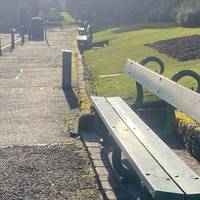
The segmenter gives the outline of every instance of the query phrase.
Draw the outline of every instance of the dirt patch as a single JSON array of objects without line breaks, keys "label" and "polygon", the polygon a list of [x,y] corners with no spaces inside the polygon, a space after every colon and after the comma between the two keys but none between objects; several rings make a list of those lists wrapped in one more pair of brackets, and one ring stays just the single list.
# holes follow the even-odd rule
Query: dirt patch
[{"label": "dirt patch", "polygon": [[96,89],[96,85],[93,77],[92,74],[87,65],[85,58],[83,58],[84,72],[84,77],[86,84],[86,89],[88,96],[97,95],[98,95],[98,93]]},{"label": "dirt patch", "polygon": [[172,39],[161,41],[160,41],[153,43],[144,45],[154,49],[155,49],[159,52],[167,55],[170,57],[177,59],[179,61],[186,61],[194,59],[200,58],[200,35],[191,35],[193,36],[188,36]]},{"label": "dirt patch", "polygon": [[96,187],[94,177],[87,155],[83,149],[73,143],[68,142],[67,144],[58,144],[47,146],[35,146],[13,147],[0,149],[0,200],[29,199],[39,199],[52,200],[71,199],[69,200],[78,199],[86,199],[95,200],[99,199],[99,193]]},{"label": "dirt patch", "polygon": [[115,28],[112,32],[116,34],[118,34],[122,33],[135,31],[147,28],[162,28],[175,27],[176,25],[172,23],[171,24],[167,23],[166,24],[164,23],[150,23],[152,24],[147,23],[143,23],[141,24],[137,24],[125,25]]}]

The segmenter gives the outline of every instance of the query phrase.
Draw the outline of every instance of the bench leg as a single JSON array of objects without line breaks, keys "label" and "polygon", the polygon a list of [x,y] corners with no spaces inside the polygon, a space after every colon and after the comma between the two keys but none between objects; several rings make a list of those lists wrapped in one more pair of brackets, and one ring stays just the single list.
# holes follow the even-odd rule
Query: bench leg
[{"label": "bench leg", "polygon": [[134,170],[131,170],[125,167],[122,162],[122,152],[119,147],[115,145],[114,148],[112,155],[112,162],[114,169],[119,175],[121,177],[122,177],[124,182],[126,183],[133,182],[133,181],[138,183],[140,182],[138,177],[136,173],[135,174]]},{"label": "bench leg", "polygon": [[153,200],[153,199],[147,190],[144,186],[142,186],[141,191],[141,200]]},{"label": "bench leg", "polygon": [[115,169],[120,176],[125,178],[130,176],[130,171],[126,168],[123,166],[121,158],[122,153],[120,149],[121,148],[115,147],[113,151],[112,158],[112,162]]},{"label": "bench leg", "polygon": [[110,141],[110,136],[109,132],[104,123],[96,111],[97,110],[93,110],[92,114],[93,112],[94,114],[94,129],[95,133],[96,133],[103,139],[104,143],[106,143]]}]

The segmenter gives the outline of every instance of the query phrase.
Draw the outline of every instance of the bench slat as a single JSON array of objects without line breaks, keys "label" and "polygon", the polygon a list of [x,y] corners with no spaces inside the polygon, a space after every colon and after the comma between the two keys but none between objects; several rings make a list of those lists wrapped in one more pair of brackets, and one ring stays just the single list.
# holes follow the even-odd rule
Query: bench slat
[{"label": "bench slat", "polygon": [[119,97],[112,98],[108,98],[108,100],[111,105],[124,122],[145,147],[170,176],[188,196],[188,199],[196,199],[194,200],[200,199],[200,177],[181,160],[162,140],[147,126],[123,100]]},{"label": "bench slat", "polygon": [[84,31],[85,29],[86,28],[80,27],[79,26],[78,31]]},{"label": "bench slat", "polygon": [[95,108],[101,118],[104,122],[108,129],[110,133],[124,153],[139,176],[143,182],[145,182],[148,190],[154,198],[161,200],[171,199],[172,200],[180,200],[184,199],[184,194],[163,169],[155,160],[149,153],[147,150],[130,130],[119,116],[113,109],[109,103],[105,98],[101,97],[91,97],[91,101],[92,101]]},{"label": "bench slat", "polygon": [[128,59],[126,66],[125,73],[135,80],[141,84],[150,91],[169,103],[181,111],[182,111],[187,114],[195,120],[200,123],[200,94],[199,94],[188,89],[175,82],[168,79],[161,75],[160,75],[133,61]]},{"label": "bench slat", "polygon": [[77,40],[82,41],[87,41],[89,37],[88,35],[78,35],[77,38]]}]

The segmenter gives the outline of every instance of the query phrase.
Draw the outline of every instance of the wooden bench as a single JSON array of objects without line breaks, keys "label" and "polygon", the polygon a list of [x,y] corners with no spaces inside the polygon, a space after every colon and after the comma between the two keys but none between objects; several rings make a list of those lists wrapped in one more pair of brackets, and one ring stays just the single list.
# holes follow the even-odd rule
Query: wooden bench
[{"label": "wooden bench", "polygon": [[[111,138],[114,148],[112,160],[114,168],[118,172],[120,176],[127,177],[139,178],[143,186],[144,191],[148,191],[144,198],[148,200],[152,199],[161,200],[196,200],[200,199],[200,177],[179,158],[160,138],[137,114],[137,111],[133,111],[120,97],[105,98],[92,96],[91,99],[93,106],[95,112],[103,122],[107,129]],[[136,81],[138,85],[143,86],[167,102],[166,107],[170,109],[166,112],[172,112],[175,107],[189,115],[198,122],[200,122],[200,95],[180,85],[173,81],[168,79],[161,75],[152,71],[133,61],[129,60],[128,59],[125,72]],[[129,170],[122,162],[121,153],[123,153],[128,160],[130,165]],[[175,81],[189,73],[183,72],[173,77]],[[199,75],[191,73],[196,77],[200,84]],[[135,108],[137,109],[138,104]]]},{"label": "wooden bench", "polygon": [[79,27],[78,29],[79,35],[85,35],[86,33],[85,28],[83,27]]},{"label": "wooden bench", "polygon": [[90,35],[78,35],[77,37],[78,49],[79,49],[81,53],[85,50],[92,48],[92,39]]},{"label": "wooden bench", "polygon": [[88,23],[87,21],[84,21],[82,25],[78,30],[79,34],[77,37],[78,49],[79,49],[81,53],[85,50],[92,48],[93,33],[92,28],[93,30],[93,25]]},{"label": "wooden bench", "polygon": [[87,35],[92,33],[92,27],[89,23],[87,26],[88,27],[79,27],[78,29],[79,35]]}]

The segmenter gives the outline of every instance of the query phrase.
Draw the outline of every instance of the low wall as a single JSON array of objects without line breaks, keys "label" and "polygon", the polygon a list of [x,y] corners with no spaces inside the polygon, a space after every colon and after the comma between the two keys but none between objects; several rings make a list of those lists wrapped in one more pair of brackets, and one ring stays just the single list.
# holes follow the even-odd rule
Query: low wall
[{"label": "low wall", "polygon": [[198,124],[190,118],[185,115],[185,114],[178,112],[177,115],[177,133],[179,138],[181,139],[189,153],[193,156],[199,161],[200,161],[200,125]]}]

